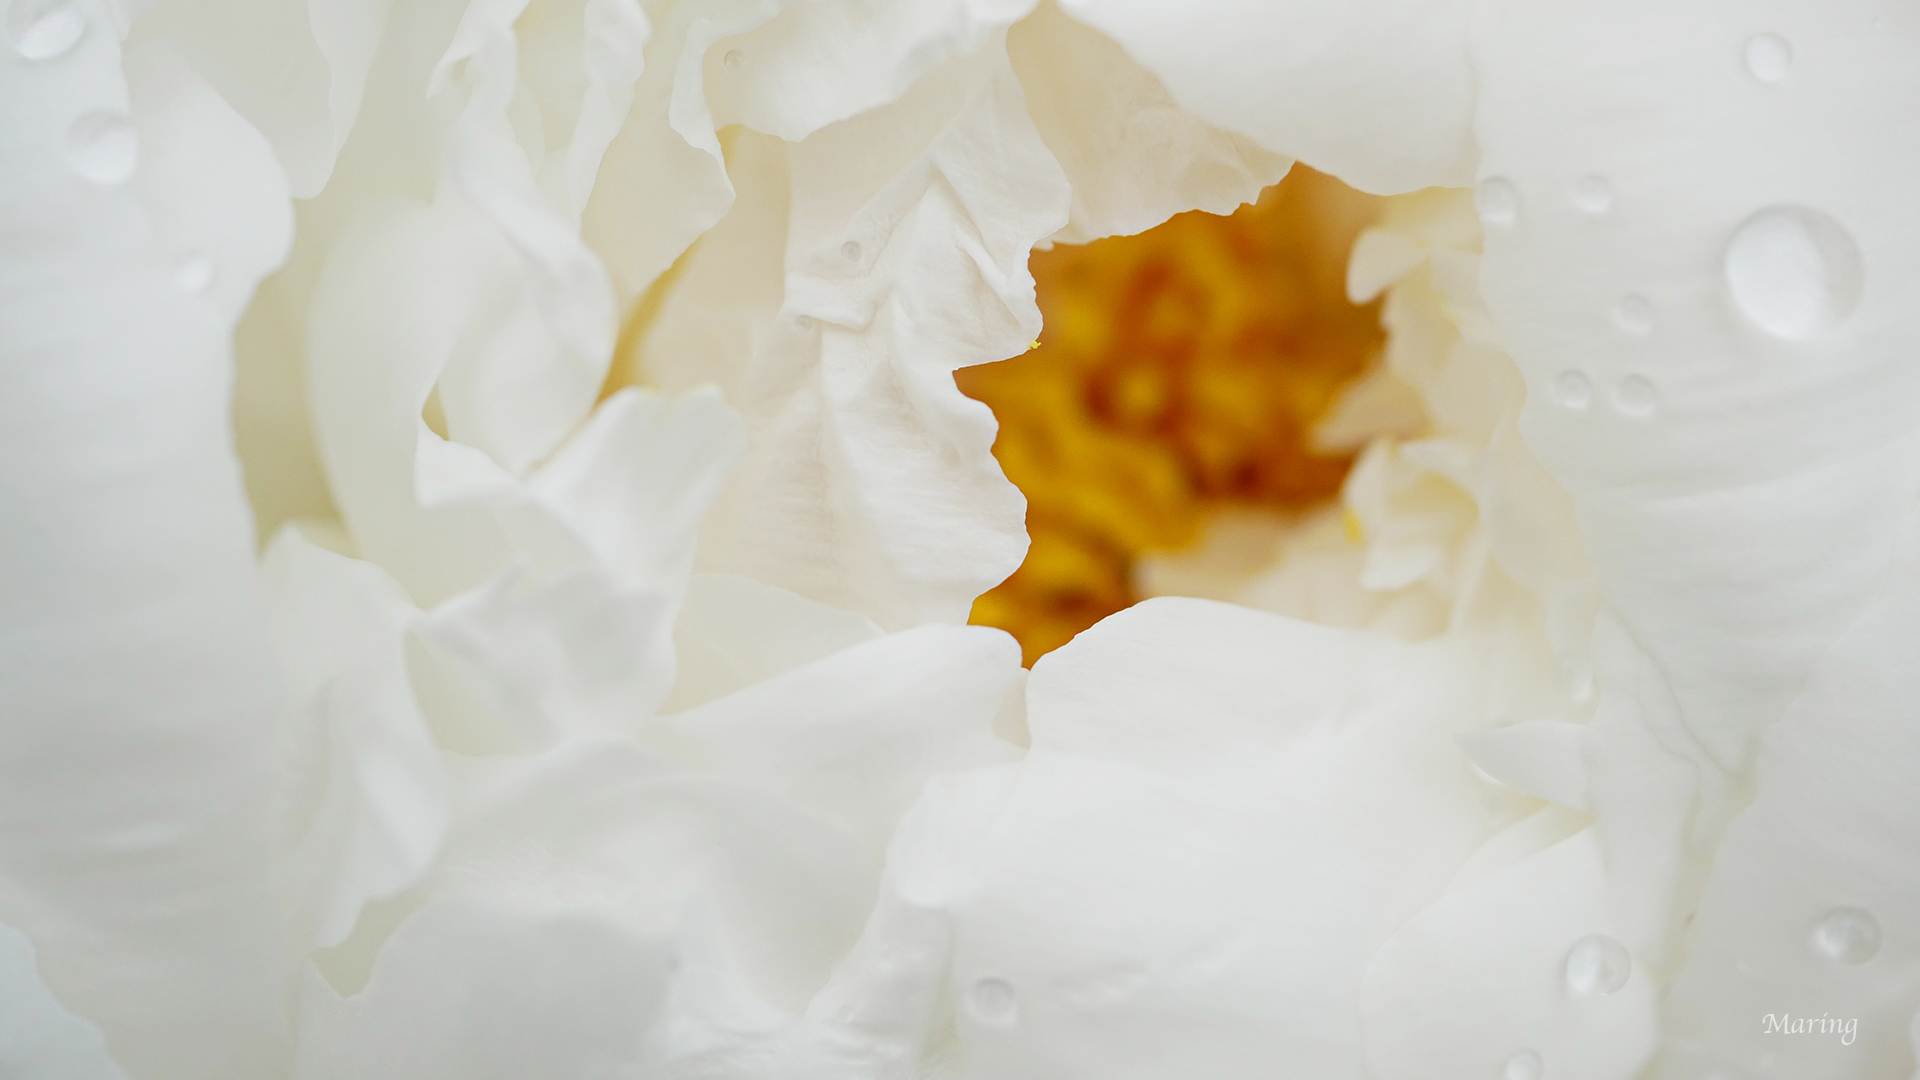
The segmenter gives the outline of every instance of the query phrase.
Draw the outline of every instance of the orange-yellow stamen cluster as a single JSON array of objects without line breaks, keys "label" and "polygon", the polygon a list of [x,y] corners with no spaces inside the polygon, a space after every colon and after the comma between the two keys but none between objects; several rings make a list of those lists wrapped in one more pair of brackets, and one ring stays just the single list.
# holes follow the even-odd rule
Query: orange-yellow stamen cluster
[{"label": "orange-yellow stamen cluster", "polygon": [[991,406],[1002,425],[993,451],[1009,477],[1027,496],[1031,550],[1016,574],[975,602],[972,621],[1005,628],[1021,640],[1028,663],[1133,600],[1131,565],[1141,554],[1178,549],[1194,541],[1213,510],[1232,505],[1297,510],[1335,495],[1351,458],[1316,454],[1308,447],[1308,429],[1381,346],[1376,310],[1349,305],[1344,292],[1345,261],[1354,236],[1373,216],[1372,200],[1300,165],[1283,182],[1231,216],[1185,213],[1143,234],[1036,252],[1031,261],[1045,326],[1041,342],[1022,357],[958,372],[961,390]]}]

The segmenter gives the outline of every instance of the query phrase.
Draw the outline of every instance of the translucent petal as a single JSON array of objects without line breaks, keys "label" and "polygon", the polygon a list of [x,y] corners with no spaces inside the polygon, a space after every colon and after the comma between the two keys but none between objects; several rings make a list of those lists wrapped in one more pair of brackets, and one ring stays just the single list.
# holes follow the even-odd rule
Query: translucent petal
[{"label": "translucent petal", "polygon": [[1251,138],[1271,151],[1297,158],[1362,190],[1384,195],[1438,185],[1461,186],[1472,173],[1474,76],[1468,60],[1467,32],[1472,6],[1459,0],[1313,0],[1276,7],[1261,0],[1220,0],[1174,5],[1148,0],[1061,0],[1063,11],[1110,36],[1164,83],[1176,101],[1206,121]]},{"label": "translucent petal", "polygon": [[379,44],[391,0],[169,0],[140,15],[131,45],[164,41],[271,143],[296,197],[308,198],[320,192],[331,175],[337,155],[358,115],[367,76]]},{"label": "translucent petal", "polygon": [[268,548],[261,567],[269,596],[270,631],[281,672],[294,757],[292,773],[306,790],[298,801],[288,871],[299,908],[296,931],[303,946],[332,946],[346,937],[366,902],[395,894],[418,880],[437,850],[446,825],[446,797],[439,758],[413,695],[403,645],[406,630],[419,613],[394,581],[376,566],[323,551],[290,527]]},{"label": "translucent petal", "polygon": [[[987,408],[961,395],[950,377],[956,367],[1016,355],[1038,334],[1038,315],[1025,262],[1030,246],[1064,224],[1069,191],[1023,110],[1017,81],[996,42],[985,54],[951,62],[896,104],[823,130],[790,151],[791,204],[782,313],[753,344],[753,380],[738,399],[754,433],[751,449],[720,508],[702,568],[743,573],[896,626],[963,619],[974,597],[1016,567],[1025,548],[1020,499],[989,454],[995,426]],[[691,279],[684,319],[702,325],[726,312],[724,284]]]},{"label": "translucent petal", "polygon": [[1109,235],[1138,233],[1182,211],[1197,209],[1223,214],[1257,198],[1262,189],[1281,180],[1292,163],[1246,138],[1208,125],[1176,104],[1156,77],[1139,67],[1114,41],[1062,14],[1052,0],[1045,0],[1008,34],[1008,50],[1025,91],[1028,113],[1073,187],[1069,223],[1052,239],[1076,244]]},{"label": "translucent petal", "polygon": [[859,645],[682,713],[659,719],[646,730],[647,742],[697,769],[717,771],[794,802],[864,839],[877,863],[901,813],[916,799],[929,776],[1012,759],[1016,749],[993,735],[992,724],[1020,671],[1018,645],[1004,632],[982,627],[920,627]]}]

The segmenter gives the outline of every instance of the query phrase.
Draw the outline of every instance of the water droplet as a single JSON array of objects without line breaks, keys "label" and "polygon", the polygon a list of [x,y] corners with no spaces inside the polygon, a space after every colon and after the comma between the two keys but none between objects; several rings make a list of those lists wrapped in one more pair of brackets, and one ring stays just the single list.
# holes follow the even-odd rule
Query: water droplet
[{"label": "water droplet", "polygon": [[1586,213],[1597,215],[1606,213],[1612,206],[1613,192],[1610,183],[1603,177],[1596,175],[1589,175],[1575,182],[1571,190],[1571,200],[1577,208]]},{"label": "water droplet", "polygon": [[1654,384],[1644,376],[1635,374],[1624,377],[1616,388],[1614,398],[1616,406],[1623,414],[1636,418],[1644,418],[1652,415],[1657,407],[1658,395]]},{"label": "water droplet", "polygon": [[795,325],[802,331],[812,330],[814,324],[813,317],[803,314],[796,316],[794,320]]},{"label": "water droplet", "polygon": [[1612,318],[1616,326],[1624,332],[1637,335],[1645,334],[1651,331],[1653,324],[1653,312],[1652,305],[1644,296],[1630,295],[1621,299],[1615,306],[1612,313]]},{"label": "water droplet", "polygon": [[1523,1048],[1514,1054],[1506,1063],[1503,1074],[1504,1080],[1540,1080],[1544,1073],[1544,1063],[1540,1053],[1530,1048]]},{"label": "water droplet", "polygon": [[87,27],[86,17],[72,0],[15,0],[8,8],[5,21],[7,36],[18,54],[30,61],[41,61],[55,58],[67,52],[81,39]]},{"label": "water droplet", "polygon": [[1775,206],[1758,211],[1737,228],[1724,256],[1725,275],[1734,303],[1741,314],[1763,331],[1787,340],[1805,340],[1834,326],[1850,314],[1859,301],[1864,285],[1864,266],[1859,248],[1847,230],[1827,215],[1803,206]]},{"label": "water droplet", "polygon": [[1494,176],[1481,181],[1476,190],[1476,205],[1482,223],[1489,227],[1511,227],[1517,222],[1520,208],[1519,194],[1512,182],[1502,177]]},{"label": "water droplet", "polygon": [[138,163],[138,138],[123,115],[103,111],[86,114],[76,121],[69,133],[68,148],[69,160],[74,170],[86,180],[102,186],[117,184],[131,177]]},{"label": "water droplet", "polygon": [[1553,396],[1555,401],[1563,407],[1576,411],[1585,410],[1590,404],[1592,397],[1592,382],[1584,372],[1577,370],[1568,370],[1558,375],[1553,385]]},{"label": "water droplet", "polygon": [[177,285],[185,291],[196,294],[203,293],[210,287],[215,277],[216,269],[212,259],[204,255],[195,254],[182,261],[176,269],[175,278]]},{"label": "water droplet", "polygon": [[841,255],[849,261],[856,260],[860,257],[862,250],[860,243],[854,240],[847,240],[841,246]]},{"label": "water droplet", "polygon": [[1631,956],[1617,940],[1605,935],[1595,934],[1579,939],[1570,949],[1565,962],[1565,978],[1570,991],[1583,996],[1609,995],[1621,989],[1627,982],[1632,970]]},{"label": "water droplet", "polygon": [[1755,79],[1764,83],[1775,83],[1786,77],[1792,62],[1792,49],[1789,43],[1779,35],[1771,33],[1761,33],[1751,37],[1745,42],[1744,57],[1748,72]]},{"label": "water droplet", "polygon": [[725,67],[732,69],[737,69],[740,65],[742,61],[742,52],[737,47],[726,51],[723,55],[722,61]]},{"label": "water droplet", "polygon": [[1876,918],[1868,911],[1855,907],[1838,907],[1829,912],[1815,928],[1813,940],[1815,946],[1821,953],[1834,960],[1848,964],[1862,964],[1877,954],[1881,944],[1881,928]]},{"label": "water droplet", "polygon": [[988,1023],[1005,1024],[1013,1021],[1017,1013],[1017,1001],[1014,989],[1007,981],[997,978],[982,978],[974,984],[968,994],[970,1009],[977,1018]]}]

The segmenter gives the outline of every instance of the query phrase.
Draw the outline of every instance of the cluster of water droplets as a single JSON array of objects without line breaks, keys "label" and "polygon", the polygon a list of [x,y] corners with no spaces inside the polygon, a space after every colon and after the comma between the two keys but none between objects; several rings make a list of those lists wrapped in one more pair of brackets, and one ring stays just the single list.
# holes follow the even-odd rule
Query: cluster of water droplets
[{"label": "cluster of water droplets", "polygon": [[[1731,307],[1747,325],[1774,339],[1795,343],[1811,340],[1836,329],[1856,309],[1865,288],[1863,255],[1850,232],[1832,216],[1811,207],[1783,204],[1758,209],[1732,228],[1723,256],[1723,285]],[[1480,220],[1491,235],[1524,228],[1528,198],[1512,178],[1497,175],[1484,178],[1475,189],[1475,201]],[[1760,31],[1744,39],[1740,52],[1746,75],[1763,87],[1784,89],[1792,72],[1795,52],[1780,34]],[[1647,374],[1627,374],[1613,384],[1610,400],[1617,413],[1632,419],[1648,419],[1658,410],[1660,394]],[[1617,196],[1608,178],[1594,172],[1574,180],[1564,191],[1566,202],[1582,215],[1598,219],[1612,213]],[[1657,329],[1654,305],[1638,293],[1617,299],[1607,316],[1615,331],[1628,341],[1649,336]],[[1562,371],[1550,386],[1551,400],[1568,411],[1585,412],[1596,402],[1594,379],[1586,371]]]}]

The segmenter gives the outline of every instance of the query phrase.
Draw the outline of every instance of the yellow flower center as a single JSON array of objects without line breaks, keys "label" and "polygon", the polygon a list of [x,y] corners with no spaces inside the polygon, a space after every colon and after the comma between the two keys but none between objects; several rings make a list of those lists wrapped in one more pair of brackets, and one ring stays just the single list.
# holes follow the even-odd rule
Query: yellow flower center
[{"label": "yellow flower center", "polygon": [[1217,509],[1248,506],[1292,513],[1336,495],[1352,458],[1314,453],[1308,432],[1346,383],[1361,372],[1382,344],[1375,306],[1355,307],[1345,300],[1345,264],[1355,235],[1376,213],[1376,201],[1301,165],[1233,216],[1184,213],[1142,234],[1035,252],[1031,261],[1045,326],[1041,340],[1023,356],[958,372],[960,389],[991,407],[1001,423],[994,452],[1010,480],[1027,496],[1031,550],[1019,570],[973,605],[972,622],[1005,628],[1020,640],[1028,663],[1137,598],[1130,579],[1136,557],[1187,547]]}]

